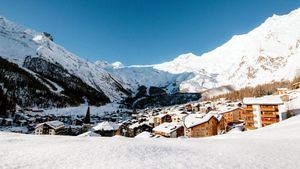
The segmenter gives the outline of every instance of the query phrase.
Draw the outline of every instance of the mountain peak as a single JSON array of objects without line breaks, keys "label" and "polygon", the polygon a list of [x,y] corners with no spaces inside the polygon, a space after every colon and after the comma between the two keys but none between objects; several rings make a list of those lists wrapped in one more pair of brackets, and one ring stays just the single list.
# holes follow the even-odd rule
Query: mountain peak
[{"label": "mountain peak", "polygon": [[200,56],[197,56],[191,53],[181,55],[171,61],[160,64],[154,66],[154,68],[172,73],[176,73],[193,72],[195,76],[181,83],[190,87],[188,90],[194,91],[194,86],[202,86],[208,83],[213,83],[216,85],[209,85],[216,87],[226,85],[232,85],[237,88],[248,86],[252,86],[273,81],[279,81],[283,79],[287,80],[293,78],[297,70],[299,70],[300,66],[295,63],[300,63],[300,8],[299,8],[285,15],[274,15],[270,17],[262,24],[248,33],[239,35],[234,35],[231,39],[221,46]]},{"label": "mountain peak", "polygon": [[28,55],[29,57],[44,60],[50,64],[58,65],[64,68],[71,74],[79,78],[89,86],[99,91],[104,93],[108,96],[111,101],[116,100],[120,100],[123,96],[123,92],[128,93],[122,87],[116,79],[105,70],[94,63],[89,62],[84,60],[52,41],[52,37],[49,33],[43,32],[37,32],[15,23],[8,20],[1,16],[0,23],[0,56],[7,60],[11,62],[16,63],[21,67],[23,67],[24,62]]},{"label": "mountain peak", "polygon": [[123,63],[122,63],[118,61],[115,62],[111,64],[114,69],[121,68],[125,67],[124,66]]},{"label": "mountain peak", "polygon": [[185,53],[187,54],[182,54],[180,55],[176,58],[173,60],[186,60],[198,58],[199,57],[192,53]]}]

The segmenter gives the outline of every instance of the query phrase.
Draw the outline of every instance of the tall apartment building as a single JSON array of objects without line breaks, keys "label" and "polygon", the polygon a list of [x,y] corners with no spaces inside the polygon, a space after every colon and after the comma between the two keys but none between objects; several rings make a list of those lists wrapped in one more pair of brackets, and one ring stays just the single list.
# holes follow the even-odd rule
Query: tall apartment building
[{"label": "tall apartment building", "polygon": [[287,111],[285,106],[284,103],[279,96],[263,96],[265,97],[255,98],[244,98],[243,100],[244,106],[245,104],[244,111],[244,118],[245,128],[249,130],[254,129],[255,129],[276,123],[285,119],[286,117],[286,113]]}]

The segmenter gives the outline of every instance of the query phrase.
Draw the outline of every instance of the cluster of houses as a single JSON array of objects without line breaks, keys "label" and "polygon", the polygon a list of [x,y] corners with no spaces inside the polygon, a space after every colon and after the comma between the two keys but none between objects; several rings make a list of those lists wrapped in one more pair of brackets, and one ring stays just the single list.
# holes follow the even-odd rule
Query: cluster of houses
[{"label": "cluster of houses", "polygon": [[187,137],[204,137],[216,135],[225,133],[230,130],[231,126],[242,123],[242,116],[243,110],[239,102],[232,102],[224,100],[221,100],[217,102],[204,102],[189,104],[185,105],[183,111],[181,106],[180,108],[174,111],[174,110],[165,111],[161,114],[157,115],[153,117],[154,121],[154,126],[153,131],[154,135],[158,135],[171,138],[184,136]]},{"label": "cluster of houses", "polygon": [[[234,102],[229,100],[223,99],[216,101],[196,102],[184,105],[179,105],[168,107],[153,109],[149,109],[134,111],[132,115],[132,119],[122,123],[111,125],[111,129],[114,128],[114,130],[110,130],[110,137],[116,134],[119,135],[129,137],[139,137],[140,135],[144,135],[148,137],[167,137],[169,138],[184,137],[194,138],[212,136],[226,133],[235,128],[237,128],[242,131],[245,130],[251,130],[267,126],[284,120],[290,116],[289,113],[291,110],[288,105],[291,100],[293,95],[300,95],[298,90],[294,90],[290,91],[285,88],[279,88],[277,93],[274,95],[265,96],[256,98],[245,98],[240,102]],[[102,135],[100,131],[94,128],[96,133]],[[99,126],[104,125],[100,123]]]},{"label": "cluster of houses", "polygon": [[0,119],[0,123],[8,125],[15,122],[23,126],[33,124],[33,133],[37,135],[65,135],[75,129],[78,130],[72,135],[87,136],[98,136],[111,137],[117,135],[127,137],[139,137],[143,136],[150,137],[164,137],[171,138],[184,137],[193,138],[213,136],[226,133],[235,128],[239,128],[240,131],[247,130],[252,130],[276,123],[285,119],[291,116],[288,104],[292,100],[294,95],[299,95],[300,90],[294,90],[290,91],[284,88],[280,88],[276,95],[267,96],[256,98],[245,98],[240,102],[235,102],[224,99],[220,99],[216,101],[195,102],[183,105],[177,105],[168,107],[148,109],[138,110],[134,110],[131,114],[131,118],[124,120],[120,120],[116,114],[115,116],[95,117],[91,116],[92,122],[88,124],[84,124],[81,117],[73,118],[61,116],[37,116],[21,113],[16,113],[14,119]]},{"label": "cluster of houses", "polygon": [[242,116],[243,110],[239,102],[232,102],[224,100],[217,102],[197,102],[184,105],[161,108],[138,110],[133,111],[131,119],[118,123],[117,122],[105,121],[99,123],[95,125],[90,125],[90,129],[86,132],[79,135],[80,136],[104,136],[109,137],[117,135],[128,137],[138,137],[145,134],[149,137],[166,137],[170,138],[185,137],[206,137],[225,133],[230,130],[231,126],[242,123]]},{"label": "cluster of houses", "polygon": [[[8,117],[0,117],[0,131],[6,131],[22,133],[26,134],[49,135],[70,135],[75,136],[82,133],[87,131],[94,125],[100,122],[105,121],[117,122],[124,118],[124,114],[121,115],[120,113],[116,112],[105,113],[104,115],[90,115],[90,124],[85,124],[83,120],[85,116],[81,115],[73,115],[75,116],[67,115],[63,115],[45,114],[43,110],[39,109],[20,109],[12,115]],[[128,112],[126,112],[126,113],[129,118]]]}]

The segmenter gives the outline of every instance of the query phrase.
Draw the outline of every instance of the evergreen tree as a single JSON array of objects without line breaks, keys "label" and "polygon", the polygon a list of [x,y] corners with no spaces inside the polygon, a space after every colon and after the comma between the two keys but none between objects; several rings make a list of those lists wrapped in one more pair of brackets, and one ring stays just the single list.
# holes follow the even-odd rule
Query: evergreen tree
[{"label": "evergreen tree", "polygon": [[84,123],[86,124],[90,124],[90,107],[88,107],[86,115],[84,119],[83,120]]},{"label": "evergreen tree", "polygon": [[7,102],[6,97],[3,92],[0,86],[0,117],[3,116],[7,115],[6,114],[6,110]]}]

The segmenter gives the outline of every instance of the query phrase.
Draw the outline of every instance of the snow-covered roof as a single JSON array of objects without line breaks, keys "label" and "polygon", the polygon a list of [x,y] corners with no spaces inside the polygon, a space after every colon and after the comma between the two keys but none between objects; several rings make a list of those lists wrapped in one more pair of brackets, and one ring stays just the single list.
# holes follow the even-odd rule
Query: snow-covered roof
[{"label": "snow-covered roof", "polygon": [[182,119],[183,118],[189,114],[176,114],[172,117],[177,117]]},{"label": "snow-covered roof", "polygon": [[115,123],[106,121],[99,123],[91,129],[94,129],[92,130],[99,131],[97,130],[112,131],[117,130],[119,129],[119,125]]},{"label": "snow-covered roof", "polygon": [[167,115],[169,114],[158,114],[160,115],[156,115],[155,117],[160,118],[162,118],[166,116]]},{"label": "snow-covered roof", "polygon": [[60,121],[49,121],[47,122],[41,123],[36,126],[37,127],[38,127],[45,124],[49,126],[54,129],[58,129],[62,127],[64,127],[64,123]]},{"label": "snow-covered roof", "polygon": [[148,119],[149,124],[150,123],[154,123],[154,117],[152,116],[151,115]]},{"label": "snow-covered roof", "polygon": [[277,88],[277,90],[289,90],[286,88]]},{"label": "snow-covered roof", "polygon": [[60,121],[48,121],[50,122],[46,122],[46,124],[56,129],[64,126],[64,123]]},{"label": "snow-covered roof", "polygon": [[101,137],[101,135],[96,133],[92,131],[88,131],[88,132],[83,133],[77,136],[80,137]]},{"label": "snow-covered roof", "polygon": [[150,138],[154,136],[149,132],[145,131],[143,131],[143,132],[138,134],[138,135],[135,136],[135,138]]},{"label": "snow-covered roof", "polygon": [[202,113],[204,114],[191,114],[185,117],[183,121],[184,121],[184,123],[185,127],[189,128],[199,125],[208,121],[213,117],[215,116],[211,114],[206,114]]},{"label": "snow-covered roof", "polygon": [[25,120],[17,120],[22,123],[28,122]]},{"label": "snow-covered roof", "polygon": [[235,107],[237,106],[231,107],[223,106],[221,107],[217,110],[219,114],[222,114],[233,111],[237,109],[242,109],[239,107]]},{"label": "snow-covered roof", "polygon": [[147,121],[145,121],[140,123],[138,122],[137,122],[129,126],[130,129],[133,129],[143,125],[149,125],[149,122]]},{"label": "snow-covered roof", "polygon": [[223,115],[218,112],[220,111],[211,111],[207,114],[210,114],[214,116],[215,118],[216,116],[216,119],[220,122],[223,116]]},{"label": "snow-covered roof", "polygon": [[271,96],[266,96],[257,98],[249,97],[250,98],[245,98],[243,99],[243,103],[247,105],[247,104],[250,105],[274,105],[283,104],[283,102],[280,97],[281,96],[275,95],[269,95]]},{"label": "snow-covered roof", "polygon": [[168,114],[171,115],[180,114],[185,111],[181,111],[173,110],[172,111],[168,111],[167,115]]},{"label": "snow-covered roof", "polygon": [[154,128],[153,127],[153,131],[158,132],[168,133],[168,134],[172,133],[172,132],[177,130],[178,128],[182,127],[182,124],[174,122],[165,122]]}]

